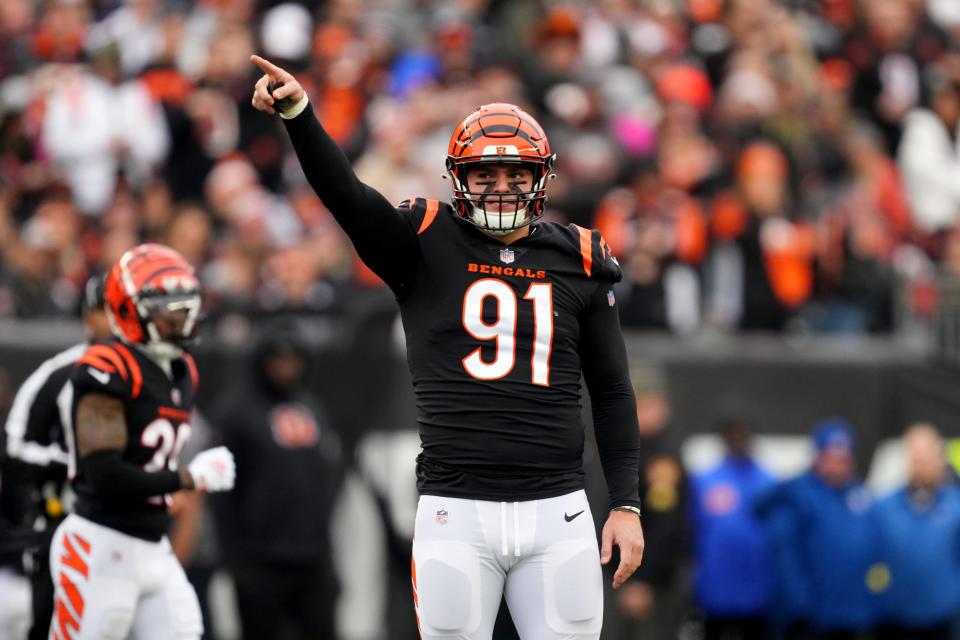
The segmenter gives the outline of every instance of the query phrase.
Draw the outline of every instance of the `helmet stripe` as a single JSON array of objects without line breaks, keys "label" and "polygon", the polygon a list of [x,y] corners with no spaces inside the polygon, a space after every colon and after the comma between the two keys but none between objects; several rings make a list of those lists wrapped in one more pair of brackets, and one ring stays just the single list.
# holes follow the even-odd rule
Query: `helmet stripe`
[{"label": "helmet stripe", "polygon": [[153,280],[159,276],[166,273],[178,271],[192,276],[189,272],[185,272],[179,264],[171,264],[171,265],[157,269],[151,273],[148,277],[143,278],[143,282],[147,283]]},{"label": "helmet stripe", "polygon": [[[516,131],[514,127],[510,126],[496,125],[498,126],[488,127],[486,132],[480,131],[473,135],[467,143],[460,146],[456,155],[458,157],[465,155],[466,150],[478,140],[485,137],[490,137],[488,133],[498,133],[515,132],[514,136],[522,139],[532,146],[535,150],[540,151],[540,146],[526,132],[520,131]],[[498,137],[496,138],[491,138],[492,144],[501,146],[511,139],[506,137],[502,138]]]}]

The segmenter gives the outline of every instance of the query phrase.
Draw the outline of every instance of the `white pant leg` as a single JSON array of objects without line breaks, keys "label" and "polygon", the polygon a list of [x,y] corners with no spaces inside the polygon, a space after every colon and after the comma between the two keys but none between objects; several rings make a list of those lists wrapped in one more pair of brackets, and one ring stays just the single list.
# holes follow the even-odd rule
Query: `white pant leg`
[{"label": "white pant leg", "polygon": [[139,561],[142,589],[132,625],[132,637],[137,640],[188,640],[199,639],[203,632],[202,617],[196,592],[188,580],[183,569],[173,553],[168,540],[164,538],[160,543],[148,543],[142,547]]},{"label": "white pant leg", "polygon": [[506,578],[505,597],[516,627],[522,640],[596,640],[600,637],[603,609],[603,584],[596,532],[585,493],[581,490],[564,496],[535,501],[536,509],[527,508],[530,503],[521,503],[519,529],[533,538],[532,548],[511,567]]},{"label": "white pant leg", "polygon": [[55,590],[55,606],[49,636],[50,640],[124,640],[129,632],[139,594],[136,565],[137,547],[136,542],[143,542],[71,514],[63,521],[55,532],[51,546],[50,568]]},{"label": "white pant leg", "polygon": [[499,503],[483,503],[479,501],[423,495],[419,500],[414,535],[412,573],[415,606],[422,640],[490,640],[503,592],[505,568],[495,551],[499,546],[499,522],[484,522],[485,512],[494,510]]}]

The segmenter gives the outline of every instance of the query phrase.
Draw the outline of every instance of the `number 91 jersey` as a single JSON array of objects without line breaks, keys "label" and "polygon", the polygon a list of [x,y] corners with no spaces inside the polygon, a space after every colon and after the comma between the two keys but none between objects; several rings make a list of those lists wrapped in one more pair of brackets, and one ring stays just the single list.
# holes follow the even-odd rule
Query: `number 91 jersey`
[{"label": "number 91 jersey", "polygon": [[144,499],[122,499],[97,494],[85,479],[82,468],[78,468],[75,427],[77,405],[81,397],[88,393],[101,393],[123,400],[128,442],[121,454],[124,461],[142,468],[148,472],[176,470],[178,456],[190,435],[190,416],[198,378],[193,358],[187,354],[171,362],[171,377],[146,354],[115,339],[91,345],[75,365],[68,387],[72,392],[72,418],[67,440],[70,456],[69,471],[77,497],[76,512],[83,517],[127,534],[150,540],[159,540],[168,530],[170,495],[159,495]]},{"label": "number 91 jersey", "polygon": [[418,485],[420,493],[488,500],[525,500],[552,497],[582,488],[583,431],[580,391],[581,363],[579,350],[582,321],[596,304],[615,314],[612,285],[621,279],[621,270],[597,231],[547,222],[534,224],[529,235],[506,246],[458,218],[447,203],[418,199],[401,204],[398,210],[416,232],[421,253],[412,279],[398,294],[417,404],[423,452],[418,459]]}]

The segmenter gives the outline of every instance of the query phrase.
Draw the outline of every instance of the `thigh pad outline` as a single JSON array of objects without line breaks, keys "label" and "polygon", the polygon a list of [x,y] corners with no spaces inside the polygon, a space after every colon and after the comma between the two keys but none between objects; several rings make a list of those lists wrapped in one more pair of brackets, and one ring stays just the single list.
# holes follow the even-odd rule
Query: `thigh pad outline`
[{"label": "thigh pad outline", "polygon": [[481,593],[480,559],[475,549],[469,544],[456,541],[435,541],[427,543],[414,542],[419,619],[424,632],[447,634],[470,634],[477,630],[481,623],[482,598]]},{"label": "thigh pad outline", "polygon": [[554,631],[561,634],[599,633],[602,623],[603,599],[602,576],[598,551],[595,544],[585,540],[566,540],[551,545],[546,551],[546,558],[543,575],[546,623]]}]

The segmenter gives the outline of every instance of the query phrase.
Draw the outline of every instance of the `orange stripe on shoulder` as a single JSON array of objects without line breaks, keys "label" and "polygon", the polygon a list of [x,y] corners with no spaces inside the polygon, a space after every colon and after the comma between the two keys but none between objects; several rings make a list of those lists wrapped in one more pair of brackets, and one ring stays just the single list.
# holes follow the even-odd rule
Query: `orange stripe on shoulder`
[{"label": "orange stripe on shoulder", "polygon": [[588,277],[591,275],[592,267],[592,232],[589,230],[576,225],[575,225],[579,233],[580,241],[580,250],[582,258],[583,268]]},{"label": "orange stripe on shoulder", "polygon": [[131,396],[134,399],[138,397],[142,388],[142,372],[139,364],[126,346],[119,343],[114,343],[114,347],[126,363],[130,371],[132,379]]},{"label": "orange stripe on shoulder", "polygon": [[97,355],[88,353],[83,356],[77,361],[77,365],[84,364],[106,373],[111,374],[116,373],[116,370],[112,364]]},{"label": "orange stripe on shoulder", "polygon": [[188,368],[192,382],[194,394],[197,392],[199,385],[199,376],[197,367],[194,358],[188,353],[184,352],[182,357]]},{"label": "orange stripe on shoulder", "polygon": [[122,379],[126,381],[129,377],[128,371],[121,357],[117,352],[105,345],[93,345],[88,349],[87,354],[95,356],[111,363],[119,373]]},{"label": "orange stripe on shoulder", "polygon": [[418,231],[418,235],[424,232],[433,222],[437,214],[439,207],[439,201],[430,199],[426,200],[426,211],[420,227]]}]

